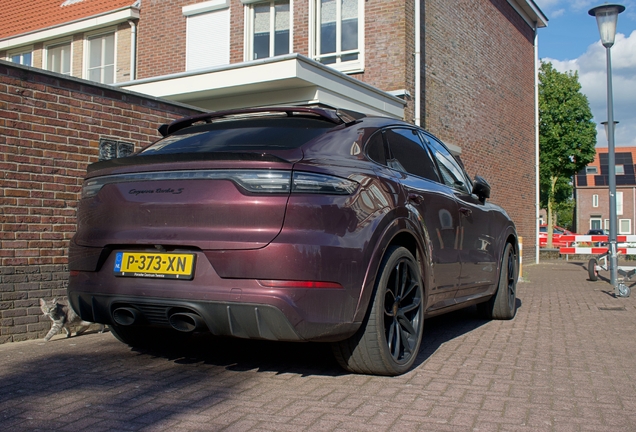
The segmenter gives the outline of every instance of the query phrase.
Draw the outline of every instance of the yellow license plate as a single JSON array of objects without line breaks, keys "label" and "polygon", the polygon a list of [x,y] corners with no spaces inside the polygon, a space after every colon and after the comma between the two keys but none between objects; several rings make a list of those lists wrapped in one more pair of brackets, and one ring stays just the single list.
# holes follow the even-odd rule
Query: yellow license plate
[{"label": "yellow license plate", "polygon": [[114,272],[116,276],[139,277],[161,278],[182,279],[189,280],[193,278],[196,254],[184,253],[164,253],[142,252],[116,252],[115,259]]}]

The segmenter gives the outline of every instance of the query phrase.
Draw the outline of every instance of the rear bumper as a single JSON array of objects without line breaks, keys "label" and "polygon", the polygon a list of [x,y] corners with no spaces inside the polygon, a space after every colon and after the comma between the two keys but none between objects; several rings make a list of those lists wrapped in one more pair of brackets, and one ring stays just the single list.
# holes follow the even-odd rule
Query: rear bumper
[{"label": "rear bumper", "polygon": [[171,327],[170,316],[175,313],[187,313],[194,314],[201,318],[207,328],[199,329],[220,336],[281,341],[331,341],[343,339],[354,333],[358,327],[350,323],[316,323],[302,322],[295,327],[279,308],[269,305],[232,302],[217,302],[170,300],[158,298],[146,298],[119,296],[113,296],[73,292],[68,296],[74,308],[84,320],[106,324],[113,324],[113,311],[122,308],[132,308],[139,312],[137,321],[130,326],[142,326]]},{"label": "rear bumper", "polygon": [[358,298],[342,288],[275,288],[262,286],[257,280],[221,278],[202,252],[197,252],[197,261],[194,280],[184,280],[126,277],[119,277],[114,275],[114,254],[110,254],[99,271],[72,271],[69,279],[68,296],[73,307],[84,320],[105,324],[117,324],[112,313],[119,308],[132,308],[140,318],[130,325],[146,325],[170,327],[170,316],[175,313],[189,313],[197,315],[205,324],[201,330],[220,336],[287,341],[333,341],[345,339],[355,333],[361,323],[353,321]]}]

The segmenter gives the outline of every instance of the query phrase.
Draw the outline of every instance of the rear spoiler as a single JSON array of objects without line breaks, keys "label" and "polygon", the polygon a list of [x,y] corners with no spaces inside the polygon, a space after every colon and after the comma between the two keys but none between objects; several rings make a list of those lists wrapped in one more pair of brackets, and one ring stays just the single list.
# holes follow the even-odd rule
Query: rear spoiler
[{"label": "rear spoiler", "polygon": [[210,123],[214,120],[224,118],[229,118],[233,117],[238,118],[273,113],[280,113],[289,116],[314,116],[333,123],[337,125],[354,123],[367,115],[352,111],[339,109],[335,110],[315,107],[265,107],[263,108],[249,108],[221,111],[202,114],[178,119],[168,124],[162,124],[158,129],[163,138],[179,130],[198,122]]}]

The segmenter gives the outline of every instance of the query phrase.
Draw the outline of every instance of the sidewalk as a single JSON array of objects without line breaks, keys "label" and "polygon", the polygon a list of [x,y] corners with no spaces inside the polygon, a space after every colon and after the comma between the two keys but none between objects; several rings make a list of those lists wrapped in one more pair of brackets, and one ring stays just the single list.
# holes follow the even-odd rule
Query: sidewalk
[{"label": "sidewalk", "polygon": [[636,288],[631,298],[613,298],[613,289],[606,281],[588,282],[585,262],[554,261],[538,265],[524,265],[524,282],[518,285],[519,310],[513,321],[482,321],[472,308],[425,321],[424,347],[412,372],[393,378],[346,374],[337,366],[327,345],[274,343],[197,337],[183,351],[135,352],[109,335],[95,333],[68,339],[59,335],[47,344],[40,340],[0,345],[0,429],[4,431],[59,430],[240,431],[529,431],[636,431]]}]

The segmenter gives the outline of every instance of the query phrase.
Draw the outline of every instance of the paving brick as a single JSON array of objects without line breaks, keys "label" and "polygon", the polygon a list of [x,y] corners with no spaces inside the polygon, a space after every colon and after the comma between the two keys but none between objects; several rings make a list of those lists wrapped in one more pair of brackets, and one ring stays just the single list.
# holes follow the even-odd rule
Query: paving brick
[{"label": "paving brick", "polygon": [[[524,267],[526,281],[518,285],[520,308],[512,321],[482,321],[473,307],[426,321],[424,343],[415,368],[403,376],[393,378],[346,374],[335,365],[326,344],[281,344],[197,336],[181,350],[144,351],[130,349],[107,334],[91,333],[67,339],[59,334],[46,344],[41,339],[0,345],[0,422],[3,430],[22,431],[43,430],[260,431],[476,431],[601,431],[636,430],[636,341],[629,336],[636,332],[635,300],[613,298],[607,282],[588,282],[586,270],[578,263],[555,262]],[[599,307],[624,306],[623,311],[601,310]]]}]

